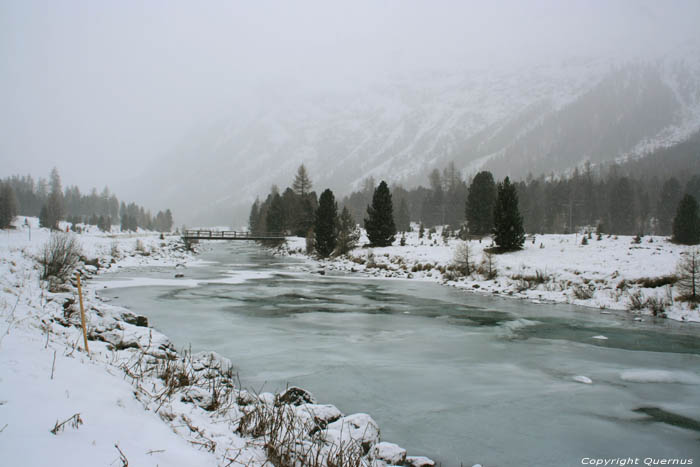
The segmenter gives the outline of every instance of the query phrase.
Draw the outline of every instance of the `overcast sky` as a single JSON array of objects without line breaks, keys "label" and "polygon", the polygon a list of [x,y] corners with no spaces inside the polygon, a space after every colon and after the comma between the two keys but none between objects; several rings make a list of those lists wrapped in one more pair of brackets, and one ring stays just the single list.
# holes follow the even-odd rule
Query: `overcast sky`
[{"label": "overcast sky", "polygon": [[242,101],[255,102],[254,97],[274,88],[275,93],[351,89],[396,73],[408,74],[417,70],[523,65],[573,56],[606,57],[654,56],[686,40],[699,40],[700,1],[569,1],[352,1],[348,2],[252,1],[63,1],[0,0],[0,176],[17,173],[47,176],[52,166],[57,166],[66,184],[77,184],[82,188],[116,186],[167,153],[194,128],[236,109]]}]

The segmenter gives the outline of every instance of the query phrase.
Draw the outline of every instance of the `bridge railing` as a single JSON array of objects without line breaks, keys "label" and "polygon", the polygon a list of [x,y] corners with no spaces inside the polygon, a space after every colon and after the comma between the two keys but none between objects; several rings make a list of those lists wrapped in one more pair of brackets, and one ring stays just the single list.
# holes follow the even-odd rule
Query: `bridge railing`
[{"label": "bridge railing", "polygon": [[238,231],[227,231],[205,230],[197,229],[199,230],[186,230],[182,233],[184,238],[199,239],[228,239],[232,240],[239,239],[261,239],[259,238],[268,239],[282,239],[286,237],[285,233],[279,232],[252,233],[246,231],[242,232]]}]

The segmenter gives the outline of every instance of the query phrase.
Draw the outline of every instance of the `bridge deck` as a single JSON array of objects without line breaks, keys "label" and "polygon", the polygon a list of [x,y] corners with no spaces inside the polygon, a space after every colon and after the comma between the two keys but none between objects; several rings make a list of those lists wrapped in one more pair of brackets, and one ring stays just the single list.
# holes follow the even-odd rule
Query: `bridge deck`
[{"label": "bridge deck", "polygon": [[285,239],[285,235],[282,233],[272,233],[268,232],[262,233],[258,233],[231,231],[201,230],[185,230],[182,236],[185,241],[196,240],[281,240]]}]

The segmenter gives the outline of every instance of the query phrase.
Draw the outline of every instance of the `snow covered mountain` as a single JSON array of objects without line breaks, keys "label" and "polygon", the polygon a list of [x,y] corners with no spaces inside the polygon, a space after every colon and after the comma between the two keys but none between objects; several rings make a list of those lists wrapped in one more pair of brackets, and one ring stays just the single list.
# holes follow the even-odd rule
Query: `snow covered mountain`
[{"label": "snow covered mountain", "polygon": [[170,205],[181,222],[192,223],[231,222],[232,216],[243,225],[250,205],[257,195],[265,196],[271,185],[288,186],[298,165],[303,162],[308,168],[317,191],[330,187],[340,196],[354,190],[368,176],[410,186],[426,182],[427,172],[453,161],[467,176],[484,167],[501,176],[508,174],[515,177],[569,169],[586,161],[598,162],[637,155],[684,140],[700,128],[700,52],[683,51],[656,61],[618,63],[608,60],[578,60],[559,64],[504,71],[432,73],[399,77],[351,92],[289,98],[289,93],[270,94],[253,107],[235,110],[236,116],[211,126],[184,141],[180,147],[145,175],[149,183],[138,196],[156,205]]}]

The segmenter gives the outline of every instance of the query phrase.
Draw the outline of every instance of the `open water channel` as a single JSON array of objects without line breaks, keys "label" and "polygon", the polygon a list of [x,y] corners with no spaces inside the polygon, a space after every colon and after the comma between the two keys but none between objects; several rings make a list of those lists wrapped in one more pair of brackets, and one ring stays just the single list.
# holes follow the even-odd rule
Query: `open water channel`
[{"label": "open water channel", "polygon": [[[700,464],[700,325],[647,318],[640,322],[626,312],[602,314],[600,310],[562,305],[541,305],[510,299],[477,295],[433,283],[404,280],[382,280],[350,275],[320,275],[304,261],[271,256],[252,243],[212,244],[200,257],[204,264],[183,269],[186,278],[174,280],[175,268],[136,268],[103,275],[102,296],[149,318],[151,325],[168,335],[180,349],[191,345],[193,351],[214,350],[232,360],[246,388],[272,392],[293,384],[312,391],[320,403],[332,403],[345,413],[368,412],[380,425],[383,440],[394,442],[408,449],[410,455],[427,455],[445,466],[481,464],[490,466],[581,466],[583,458],[638,458],[641,466],[645,458],[693,459]],[[592,385],[575,381],[575,376],[591,378]]]}]

